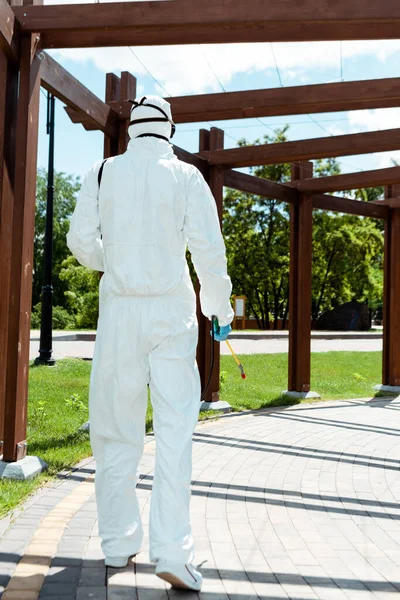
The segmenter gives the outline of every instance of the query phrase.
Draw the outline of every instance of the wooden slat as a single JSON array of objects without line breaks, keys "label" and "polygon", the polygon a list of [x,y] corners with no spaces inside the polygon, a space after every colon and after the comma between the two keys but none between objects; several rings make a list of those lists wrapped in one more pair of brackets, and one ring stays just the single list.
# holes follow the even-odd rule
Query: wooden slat
[{"label": "wooden slat", "polygon": [[40,84],[40,61],[35,54],[32,60],[32,48],[36,42],[35,35],[22,37],[21,46],[20,73],[16,139],[15,199],[12,221],[12,237],[11,270],[12,276],[10,286],[7,349],[6,398],[4,447],[4,461],[14,461],[25,456],[28,382],[31,302],[32,292],[33,250],[34,235],[37,152]]},{"label": "wooden slat", "polygon": [[57,98],[69,106],[82,113],[86,122],[92,122],[98,129],[111,136],[116,135],[118,124],[118,117],[108,106],[74,77],[56,61],[45,52],[41,56],[43,57],[41,63],[41,82],[43,87],[50,92]]},{"label": "wooden slat", "polygon": [[370,202],[366,202],[359,200],[355,200],[336,196],[320,194],[313,194],[312,199],[313,208],[337,212],[381,219],[387,219],[389,215],[389,208],[387,205]]},{"label": "wooden slat", "polygon": [[240,172],[239,171],[227,170],[224,175],[224,185],[228,187],[252,194],[284,201],[291,203],[297,203],[297,192],[288,186]]},{"label": "wooden slat", "polygon": [[14,10],[25,32],[43,32],[45,47],[79,47],[184,44],[244,42],[380,39],[397,39],[399,35],[400,15],[400,6],[397,0],[385,0],[366,3],[362,0],[338,0],[328,3],[317,0],[284,0],[269,2],[262,0],[204,0],[200,3],[196,0],[175,0],[174,2],[156,1],[150,2],[114,3],[48,6],[38,9],[34,7]]},{"label": "wooden slat", "polygon": [[316,178],[290,182],[290,185],[296,188],[300,191],[321,192],[328,192],[341,191],[364,188],[380,186],[400,183],[400,167],[392,167],[390,168],[380,169],[339,175]]},{"label": "wooden slat", "polygon": [[[400,386],[400,312],[398,308],[398,300],[400,293],[400,270],[399,251],[400,229],[400,208],[390,209],[390,216],[385,225],[385,243],[384,282],[383,338],[383,385]],[[387,198],[400,194],[400,187],[398,184],[387,191]]]},{"label": "wooden slat", "polygon": [[[312,195],[299,193],[299,201],[297,205],[290,205],[290,265],[289,288],[289,345],[288,368],[288,391],[310,392],[311,336],[312,264]],[[313,163],[303,163],[292,166],[292,179],[299,179],[312,176],[313,170]]]},{"label": "wooden slat", "polygon": [[389,130],[333,136],[286,142],[247,146],[230,149],[204,152],[200,155],[212,165],[220,165],[232,167],[243,167],[275,164],[325,158],[381,152],[396,150],[400,148],[400,129],[393,129]]},{"label": "wooden slat", "polygon": [[0,0],[0,50],[4,52],[7,57],[12,60],[17,60],[19,55],[19,36],[20,29],[19,24],[15,16],[13,11],[6,0]]}]

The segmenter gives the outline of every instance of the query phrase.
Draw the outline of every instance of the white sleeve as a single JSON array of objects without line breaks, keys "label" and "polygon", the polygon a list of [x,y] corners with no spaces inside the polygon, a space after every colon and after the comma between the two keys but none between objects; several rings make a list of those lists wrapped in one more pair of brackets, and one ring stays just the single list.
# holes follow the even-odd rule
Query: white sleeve
[{"label": "white sleeve", "polygon": [[232,288],[231,281],[227,273],[227,262],[225,252],[225,246],[220,227],[215,200],[206,182],[201,174],[197,169],[193,169],[189,176],[187,187],[187,205],[185,223],[185,234],[188,241],[188,247],[191,254],[193,263],[201,285],[200,300],[203,314],[210,319],[213,315],[217,316],[221,326],[227,325],[232,321],[234,314],[231,306],[230,299]]},{"label": "white sleeve", "polygon": [[92,168],[86,176],[82,184],[78,199],[70,224],[69,232],[67,235],[67,244],[72,253],[81,264],[94,270],[104,271],[104,262],[103,249],[101,237],[98,204],[98,174],[101,162],[97,162]]}]

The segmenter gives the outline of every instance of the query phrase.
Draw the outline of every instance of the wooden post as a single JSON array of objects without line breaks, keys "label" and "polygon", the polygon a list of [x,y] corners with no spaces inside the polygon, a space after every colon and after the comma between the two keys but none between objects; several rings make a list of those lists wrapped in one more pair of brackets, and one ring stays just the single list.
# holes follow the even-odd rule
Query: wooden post
[{"label": "wooden post", "polygon": [[7,355],[10,280],[11,274],[12,218],[14,199],[15,144],[17,103],[18,95],[18,66],[7,61],[5,55],[0,51],[0,291],[0,423],[0,457],[3,452],[5,402]]},{"label": "wooden post", "polygon": [[[120,97],[121,85],[121,81],[119,77],[113,73],[106,73],[106,87],[105,100],[107,104],[113,101],[118,101]],[[104,158],[108,158],[117,155],[119,152],[119,137],[113,138],[105,134],[104,141]]]},{"label": "wooden post", "polygon": [[[137,80],[131,73],[127,72],[122,72],[121,75],[120,100],[122,102],[136,98]],[[129,122],[130,118],[126,120],[121,120],[120,124],[119,143],[119,153],[121,154],[126,151],[129,139],[128,132]]]},{"label": "wooden post", "polygon": [[[390,386],[400,386],[400,311],[398,305],[400,294],[400,268],[399,251],[400,229],[400,208],[390,208],[389,217],[385,222],[384,270],[383,328],[383,385]],[[396,197],[400,196],[400,184],[386,187],[386,198]]]},{"label": "wooden post", "polygon": [[[312,255],[312,194],[300,193],[298,204],[290,206],[290,266],[289,289],[289,363],[288,392],[310,393],[310,364],[311,342],[311,313]],[[311,162],[292,164],[292,180],[308,178],[313,176],[313,166]]]},{"label": "wooden post", "polygon": [[[198,306],[197,310],[199,325],[199,338],[197,358],[203,389],[208,380],[211,361],[210,322],[202,315],[199,300],[199,294],[197,294],[198,298]],[[223,197],[224,173],[223,167],[217,166],[213,166],[208,168],[208,182],[216,202],[220,222],[222,225]],[[205,396],[205,400],[209,402],[215,402],[219,400],[220,357],[220,342],[214,342],[214,368],[210,385]],[[223,149],[224,143],[224,132],[217,128],[211,128],[211,131],[203,130],[200,131],[200,151]],[[199,292],[199,286],[197,286],[197,292]]]},{"label": "wooden post", "polygon": [[[114,101],[121,102],[136,98],[136,88],[137,82],[135,77],[128,72],[121,72],[121,79],[113,73],[106,74],[106,103],[110,103]],[[129,120],[121,119],[119,123],[119,128],[118,137],[112,138],[106,135],[104,145],[104,158],[108,158],[122,153],[126,151],[128,139],[128,131]]]},{"label": "wooden post", "polygon": [[3,460],[13,462],[26,456],[26,433],[28,386],[30,328],[35,211],[38,123],[40,84],[40,61],[37,55],[38,35],[26,35],[21,38],[21,46],[15,156],[16,160],[15,171],[14,204],[12,219],[12,248],[10,266],[12,276],[9,289],[9,313],[7,327],[7,355],[5,405],[4,450]]}]

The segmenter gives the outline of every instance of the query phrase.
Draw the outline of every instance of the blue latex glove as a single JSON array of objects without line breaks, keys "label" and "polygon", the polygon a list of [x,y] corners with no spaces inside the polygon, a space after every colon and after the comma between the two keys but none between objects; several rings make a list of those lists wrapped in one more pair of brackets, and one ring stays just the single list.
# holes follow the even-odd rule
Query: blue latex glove
[{"label": "blue latex glove", "polygon": [[217,320],[213,320],[214,339],[219,342],[225,341],[228,337],[230,333],[232,330],[231,325],[229,324],[225,326],[219,326],[218,322]]}]

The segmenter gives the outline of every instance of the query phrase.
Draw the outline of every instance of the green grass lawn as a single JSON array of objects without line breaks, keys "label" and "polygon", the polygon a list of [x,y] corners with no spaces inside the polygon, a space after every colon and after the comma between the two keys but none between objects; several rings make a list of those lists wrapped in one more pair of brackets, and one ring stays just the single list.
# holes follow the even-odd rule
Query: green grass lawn
[{"label": "green grass lawn", "polygon": [[[62,470],[71,468],[82,459],[90,455],[89,434],[77,431],[88,418],[88,392],[91,363],[87,361],[69,359],[60,361],[53,367],[40,367],[30,366],[28,432],[29,454],[39,456],[49,464],[49,471],[33,481],[21,482],[0,480],[0,516],[12,509],[38,487]],[[221,356],[222,389],[221,398],[228,401],[235,410],[255,409],[290,403],[280,395],[287,385],[287,354],[269,355],[244,355],[240,357],[246,371],[247,379],[243,381],[231,356]],[[323,399],[346,399],[371,396],[373,392],[372,386],[381,381],[381,352],[331,352],[312,354],[312,390],[320,393]],[[152,411],[150,406],[147,415],[147,429],[151,428]]]}]

